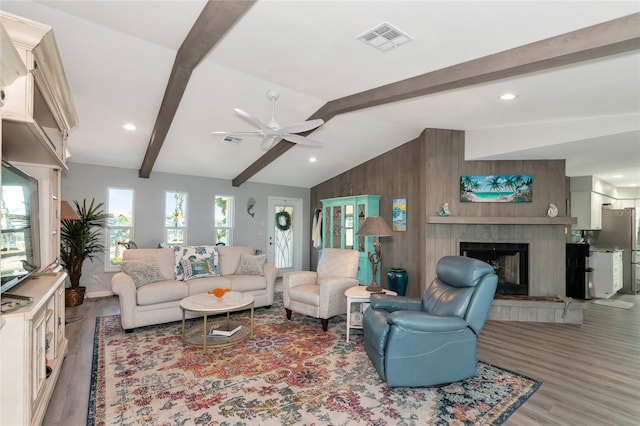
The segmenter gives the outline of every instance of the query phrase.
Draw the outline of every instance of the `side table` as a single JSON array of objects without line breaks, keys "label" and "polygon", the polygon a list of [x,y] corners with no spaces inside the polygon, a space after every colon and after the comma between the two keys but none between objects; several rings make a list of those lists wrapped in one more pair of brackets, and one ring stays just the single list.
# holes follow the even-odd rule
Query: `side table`
[{"label": "side table", "polygon": [[[348,343],[350,336],[350,329],[362,329],[362,325],[355,325],[351,323],[351,307],[352,303],[368,303],[370,300],[371,293],[366,290],[366,286],[362,286],[358,285],[350,288],[345,291],[345,295],[347,298],[347,315],[346,336],[346,340]],[[384,293],[390,295],[397,295],[397,293],[393,291],[387,289],[383,289]]]}]

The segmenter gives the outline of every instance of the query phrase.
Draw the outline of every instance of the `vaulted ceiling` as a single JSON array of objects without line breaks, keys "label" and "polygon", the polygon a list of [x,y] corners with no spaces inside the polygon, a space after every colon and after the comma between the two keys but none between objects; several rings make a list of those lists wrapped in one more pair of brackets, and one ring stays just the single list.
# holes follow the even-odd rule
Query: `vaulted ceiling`
[{"label": "vaulted ceiling", "polygon": [[[310,187],[416,137],[425,128],[445,128],[466,130],[467,159],[507,159],[566,158],[568,176],[594,175],[620,187],[640,183],[640,62],[637,16],[619,19],[640,12],[639,1],[530,2],[522,1],[259,1],[239,11],[236,2],[216,2],[213,32],[190,34],[207,1],[2,1],[0,9],[53,26],[81,122],[70,134],[72,162],[138,169],[140,174],[162,172],[222,178],[240,184],[246,181]],[[247,137],[237,144],[223,142],[211,130],[254,130],[232,113],[236,106],[267,122],[270,116],[270,104],[264,93],[271,88],[280,92],[276,113],[281,125],[302,121],[314,115],[326,113],[333,118],[310,135],[324,145],[318,148],[282,143],[267,154],[260,149],[260,138]],[[367,102],[390,92],[375,92],[366,100],[354,95],[420,75],[448,77],[450,85],[407,98],[339,112],[346,101]],[[569,44],[579,51],[573,61],[539,64],[518,49],[511,54],[501,52],[612,20],[617,24],[606,24],[547,44],[545,54],[558,57]],[[386,21],[414,38],[411,42],[384,53],[356,39],[359,35]],[[499,79],[481,77],[490,67],[532,63],[518,72],[498,75]],[[186,49],[196,49],[201,55],[182,78],[176,70]],[[592,47],[606,38],[609,51],[595,55]],[[510,103],[497,99],[504,91],[519,95]],[[138,129],[130,133],[121,126],[132,121]],[[160,140],[153,159],[148,144]],[[617,45],[610,40],[619,35],[628,41]],[[179,91],[168,84],[178,75]],[[408,90],[396,84],[391,90]]]}]

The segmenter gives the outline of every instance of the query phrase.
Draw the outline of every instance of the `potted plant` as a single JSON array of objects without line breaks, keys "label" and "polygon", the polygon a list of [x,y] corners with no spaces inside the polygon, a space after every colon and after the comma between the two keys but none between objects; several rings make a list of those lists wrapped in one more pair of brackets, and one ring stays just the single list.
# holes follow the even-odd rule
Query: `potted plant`
[{"label": "potted plant", "polygon": [[82,304],[86,288],[80,286],[83,262],[87,259],[91,261],[100,253],[104,251],[103,237],[101,231],[106,225],[110,215],[104,212],[102,203],[96,203],[93,198],[88,205],[86,198],[81,205],[74,199],[74,203],[79,219],[61,219],[61,237],[60,254],[62,263],[68,272],[70,283],[70,287],[65,290],[65,300],[66,306],[76,306]]}]

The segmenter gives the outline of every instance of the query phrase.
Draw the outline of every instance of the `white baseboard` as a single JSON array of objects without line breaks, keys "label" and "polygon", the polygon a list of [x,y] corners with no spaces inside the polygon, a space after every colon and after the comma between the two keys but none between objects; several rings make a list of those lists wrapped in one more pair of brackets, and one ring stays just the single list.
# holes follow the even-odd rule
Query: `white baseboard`
[{"label": "white baseboard", "polygon": [[106,290],[104,291],[100,291],[90,292],[86,293],[86,298],[92,298],[109,297],[114,295],[115,293]]}]

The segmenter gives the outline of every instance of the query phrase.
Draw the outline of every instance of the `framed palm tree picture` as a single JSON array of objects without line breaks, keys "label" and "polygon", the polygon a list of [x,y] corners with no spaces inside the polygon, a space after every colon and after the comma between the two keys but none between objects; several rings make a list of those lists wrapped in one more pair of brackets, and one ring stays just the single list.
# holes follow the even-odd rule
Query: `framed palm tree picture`
[{"label": "framed palm tree picture", "polygon": [[492,202],[513,203],[532,202],[533,198],[533,175],[494,175],[480,176],[466,175],[460,177],[460,202]]}]

